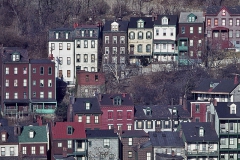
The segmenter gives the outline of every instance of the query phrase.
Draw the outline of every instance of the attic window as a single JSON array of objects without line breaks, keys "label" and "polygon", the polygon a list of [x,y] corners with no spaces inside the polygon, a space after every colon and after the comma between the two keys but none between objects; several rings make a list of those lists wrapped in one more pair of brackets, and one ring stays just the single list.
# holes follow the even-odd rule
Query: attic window
[{"label": "attic window", "polygon": [[121,105],[121,98],[118,96],[114,98],[114,105]]},{"label": "attic window", "polygon": [[34,137],[34,131],[30,130],[29,133],[29,137],[32,138]]},{"label": "attic window", "polygon": [[67,134],[70,135],[71,135],[73,131],[72,126],[68,126],[67,129]]},{"label": "attic window", "polygon": [[144,21],[143,20],[139,20],[137,23],[137,28],[144,28]]},{"label": "attic window", "polygon": [[224,8],[222,11],[222,16],[225,16],[226,14],[226,10]]},{"label": "attic window", "polygon": [[188,22],[195,22],[195,16],[189,16],[188,18]]},{"label": "attic window", "polygon": [[113,22],[111,25],[111,31],[118,31],[119,29],[119,24],[117,22]]},{"label": "attic window", "polygon": [[56,35],[56,39],[59,39],[59,33],[54,34]]},{"label": "attic window", "polygon": [[153,115],[152,114],[151,108],[147,107],[146,110],[146,115],[151,116],[149,115]]},{"label": "attic window", "polygon": [[204,137],[204,129],[205,128],[201,127],[199,129],[199,137]]},{"label": "attic window", "polygon": [[172,108],[172,113],[173,115],[177,115],[177,111],[175,107],[173,110]]},{"label": "attic window", "polygon": [[230,107],[230,114],[236,114],[236,105],[232,104]]},{"label": "attic window", "polygon": [[90,108],[90,103],[88,102],[86,102],[86,110],[89,110]]},{"label": "attic window", "polygon": [[162,24],[164,25],[168,25],[168,21],[167,17],[163,17],[162,20]]},{"label": "attic window", "polygon": [[2,133],[1,138],[2,142],[6,142],[6,134],[4,133]]},{"label": "attic window", "polygon": [[13,53],[12,57],[12,61],[19,61],[20,60],[20,56],[19,53]]}]

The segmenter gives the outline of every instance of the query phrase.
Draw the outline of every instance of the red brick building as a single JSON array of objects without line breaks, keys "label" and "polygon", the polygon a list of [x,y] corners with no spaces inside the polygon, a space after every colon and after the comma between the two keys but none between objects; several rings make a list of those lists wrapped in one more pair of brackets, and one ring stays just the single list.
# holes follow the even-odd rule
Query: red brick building
[{"label": "red brick building", "polygon": [[55,108],[57,104],[56,100],[55,85],[55,64],[48,59],[29,60],[28,54],[26,50],[18,48],[6,48],[2,48],[1,62],[0,66],[2,71],[3,71],[0,78],[1,86],[1,101],[2,111],[3,115],[18,116],[28,115],[33,112],[39,114],[54,113]]},{"label": "red brick building", "polygon": [[82,159],[86,159],[87,155],[87,145],[86,134],[84,128],[84,124],[81,122],[56,122],[56,124],[52,126],[51,135],[52,138],[51,143],[52,148],[51,155],[51,159],[64,159],[68,157],[72,157]]},{"label": "red brick building", "polygon": [[100,129],[102,124],[102,112],[99,105],[98,100],[95,96],[94,98],[76,98],[72,108],[73,116],[73,121],[76,122],[83,122],[85,125],[85,129]]},{"label": "red brick building", "polygon": [[77,82],[76,82],[78,86],[77,93],[77,97],[81,98],[84,97],[94,97],[96,93],[105,93],[105,77],[104,73],[98,72],[89,72],[82,70],[78,71],[77,71],[76,75],[77,79]]},{"label": "red brick building", "polygon": [[98,95],[98,99],[100,106],[102,113],[103,111],[102,118],[102,122],[101,129],[107,129],[126,130],[133,130],[134,116],[134,105],[132,99],[129,94],[124,93],[122,94],[100,94]]},{"label": "red brick building", "polygon": [[206,115],[207,111],[207,107],[211,104],[210,103],[209,101],[197,101],[193,102],[190,102],[191,106],[191,113],[192,121],[195,122],[207,122],[207,113]]}]

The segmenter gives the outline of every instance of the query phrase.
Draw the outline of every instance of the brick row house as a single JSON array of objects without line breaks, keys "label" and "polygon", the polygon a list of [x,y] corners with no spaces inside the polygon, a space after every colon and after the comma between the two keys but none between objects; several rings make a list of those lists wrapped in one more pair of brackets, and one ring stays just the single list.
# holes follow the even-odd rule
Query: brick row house
[{"label": "brick row house", "polygon": [[14,116],[18,117],[28,115],[32,113],[41,114],[50,114],[54,113],[57,104],[56,99],[55,76],[55,64],[48,59],[39,59],[37,60],[33,59],[29,59],[27,51],[23,49],[17,48],[9,48],[6,47],[2,48],[1,63],[2,74],[1,75],[1,104],[2,108],[1,109],[2,115]]}]

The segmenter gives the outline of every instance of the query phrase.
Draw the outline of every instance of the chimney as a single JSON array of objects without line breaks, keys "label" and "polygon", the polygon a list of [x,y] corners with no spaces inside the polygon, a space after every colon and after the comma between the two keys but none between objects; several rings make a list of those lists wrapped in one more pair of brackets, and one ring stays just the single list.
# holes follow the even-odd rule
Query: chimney
[{"label": "chimney", "polygon": [[217,100],[215,98],[213,101],[213,105],[216,106],[217,106]]},{"label": "chimney", "polygon": [[182,138],[182,129],[180,129],[179,133],[179,137]]},{"label": "chimney", "polygon": [[122,93],[122,97],[125,98],[126,94],[127,93]]},{"label": "chimney", "polygon": [[140,142],[138,142],[138,149],[140,149]]},{"label": "chimney", "polygon": [[38,126],[42,126],[42,117],[40,116],[37,117],[37,123],[40,125]]},{"label": "chimney", "polygon": [[65,147],[63,147],[63,151],[62,154],[63,158],[67,157],[67,148]]},{"label": "chimney", "polygon": [[156,14],[152,13],[152,21],[156,20],[155,19],[155,15]]},{"label": "chimney", "polygon": [[182,106],[183,104],[183,109],[186,110],[187,110],[187,98],[185,93],[183,100],[182,104],[183,102]]},{"label": "chimney", "polygon": [[102,100],[102,96],[100,92],[98,95],[98,100],[101,101]]},{"label": "chimney", "polygon": [[14,136],[17,136],[18,134],[18,126],[16,124],[14,127]]},{"label": "chimney", "polygon": [[179,98],[179,105],[183,105],[183,99],[181,95]]},{"label": "chimney", "polygon": [[17,126],[17,135],[20,135],[21,133],[21,126]]},{"label": "chimney", "polygon": [[235,85],[238,84],[238,77],[237,76],[239,75],[236,74],[234,79],[234,83]]}]

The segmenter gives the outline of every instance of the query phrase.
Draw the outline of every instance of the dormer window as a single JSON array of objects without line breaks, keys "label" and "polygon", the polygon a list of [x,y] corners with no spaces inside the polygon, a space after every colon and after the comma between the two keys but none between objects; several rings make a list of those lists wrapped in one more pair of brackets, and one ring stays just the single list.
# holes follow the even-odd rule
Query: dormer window
[{"label": "dormer window", "polygon": [[58,38],[59,40],[59,33],[56,33],[55,35],[57,40]]},{"label": "dormer window", "polygon": [[226,14],[226,10],[224,8],[222,11],[222,16],[225,16]]},{"label": "dormer window", "polygon": [[2,142],[6,142],[6,133],[3,133],[2,132],[1,137]]},{"label": "dormer window", "polygon": [[236,105],[234,104],[233,103],[230,107],[230,114],[236,114]]},{"label": "dormer window", "polygon": [[113,22],[111,25],[111,31],[118,31],[119,29],[119,24],[117,22]]},{"label": "dormer window", "polygon": [[88,102],[86,102],[85,106],[86,104],[86,110],[90,110],[90,103]]},{"label": "dormer window", "polygon": [[114,105],[121,105],[121,98],[118,96],[114,98]]},{"label": "dormer window", "polygon": [[163,17],[162,20],[162,24],[164,25],[168,25],[168,18],[167,17]]},{"label": "dormer window", "polygon": [[201,127],[199,129],[199,137],[204,137],[204,129],[205,128]]},{"label": "dormer window", "polygon": [[196,18],[197,17],[193,14],[190,14],[188,17],[188,22],[195,22]]},{"label": "dormer window", "polygon": [[144,28],[144,21],[143,20],[139,20],[137,23],[137,28]]},{"label": "dormer window", "polygon": [[147,107],[146,110],[146,114],[147,116],[151,116],[152,114],[151,108]]},{"label": "dormer window", "polygon": [[12,61],[19,61],[20,59],[20,54],[16,52],[12,54]]},{"label": "dormer window", "polygon": [[70,135],[73,133],[73,129],[72,126],[68,126],[67,129],[67,134]]},{"label": "dormer window", "polygon": [[34,131],[30,130],[29,133],[29,138],[33,138],[34,136]]},{"label": "dormer window", "polygon": [[177,109],[175,107],[173,110],[172,108],[172,113],[173,115],[177,115]]},{"label": "dormer window", "polygon": [[70,38],[69,37],[69,33],[66,33],[66,39]]}]

